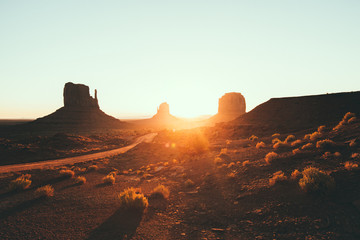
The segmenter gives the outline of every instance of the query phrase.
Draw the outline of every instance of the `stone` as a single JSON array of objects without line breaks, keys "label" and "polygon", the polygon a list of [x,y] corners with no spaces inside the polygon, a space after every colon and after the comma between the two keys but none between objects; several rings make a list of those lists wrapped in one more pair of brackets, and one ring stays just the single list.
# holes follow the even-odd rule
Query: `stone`
[{"label": "stone", "polygon": [[99,108],[97,96],[97,90],[95,90],[95,98],[91,97],[89,93],[89,87],[85,85],[81,84],[75,84],[71,82],[69,82],[65,84],[63,93],[64,101],[64,107],[67,108],[71,107],[86,108]]},{"label": "stone", "polygon": [[240,93],[235,92],[231,92],[223,95],[219,100],[218,110],[218,114],[227,114],[240,116],[246,112],[246,104],[244,96]]},{"label": "stone", "polygon": [[157,115],[161,116],[165,116],[170,115],[169,104],[165,102],[161,103],[159,107],[157,109]]}]

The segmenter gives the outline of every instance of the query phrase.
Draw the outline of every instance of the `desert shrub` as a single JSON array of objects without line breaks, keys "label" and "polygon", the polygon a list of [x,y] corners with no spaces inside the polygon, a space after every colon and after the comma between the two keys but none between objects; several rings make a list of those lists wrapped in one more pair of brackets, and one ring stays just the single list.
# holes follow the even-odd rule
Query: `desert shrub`
[{"label": "desert shrub", "polygon": [[254,135],[253,135],[248,139],[251,141],[257,141],[258,139],[258,137]]},{"label": "desert shrub", "polygon": [[151,196],[154,197],[159,197],[164,199],[168,199],[170,194],[170,192],[168,188],[163,185],[159,184],[161,185],[159,185],[152,190]]},{"label": "desert shrub", "polygon": [[86,182],[86,178],[83,176],[79,176],[75,178],[75,183],[80,184],[85,184]]},{"label": "desert shrub", "polygon": [[229,145],[233,142],[230,140],[226,140],[226,144]]},{"label": "desert shrub", "polygon": [[344,163],[344,165],[345,169],[350,171],[350,170],[358,168],[358,164],[357,163],[353,163],[353,162],[348,161]]},{"label": "desert shrub", "polygon": [[282,142],[281,141],[279,138],[276,138],[272,139],[272,144],[274,144],[278,142]]},{"label": "desert shrub", "polygon": [[242,162],[242,166],[244,167],[248,165],[250,165],[250,161],[248,160]]},{"label": "desert shrub", "polygon": [[338,158],[342,156],[340,152],[335,152],[334,155],[337,159]]},{"label": "desert shrub", "polygon": [[289,177],[293,180],[297,180],[299,177],[300,179],[301,173],[299,170],[295,169],[291,174],[291,177]]},{"label": "desert shrub", "polygon": [[62,171],[61,169],[59,173],[63,176],[69,178],[70,178],[74,177],[75,173],[75,172],[69,169],[63,169]]},{"label": "desert shrub", "polygon": [[109,184],[113,185],[115,182],[115,176],[112,174],[108,174],[107,176],[103,177],[103,178],[102,180],[104,184]]},{"label": "desert shrub", "polygon": [[219,154],[219,155],[223,154],[227,154],[228,153],[228,149],[226,148],[222,148]]},{"label": "desert shrub", "polygon": [[292,147],[296,147],[300,145],[302,142],[301,140],[296,140],[292,142],[291,145]]},{"label": "desert shrub", "polygon": [[132,188],[128,188],[119,194],[118,197],[120,201],[120,207],[124,209],[133,210],[143,212],[148,206],[148,201],[146,197],[141,193],[140,194],[140,190]]},{"label": "desert shrub", "polygon": [[266,146],[265,143],[261,141],[262,142],[258,142],[256,145],[257,150],[258,149],[267,147]]},{"label": "desert shrub", "polygon": [[50,197],[54,196],[54,188],[50,185],[44,185],[46,186],[39,187],[35,192],[36,196],[39,197]]},{"label": "desert shrub", "polygon": [[223,163],[224,162],[222,158],[218,157],[217,156],[214,160],[215,165],[219,165]]},{"label": "desert shrub", "polygon": [[311,134],[310,135],[310,141],[315,141],[323,136],[323,134],[319,132],[316,131]]},{"label": "desert shrub", "polygon": [[233,172],[227,174],[228,179],[234,179],[236,176],[237,175]]},{"label": "desert shrub", "polygon": [[304,145],[301,147],[301,150],[311,150],[314,146],[314,144],[312,143],[308,143]]},{"label": "desert shrub", "polygon": [[271,162],[279,157],[277,153],[273,152],[268,152],[270,153],[266,154],[265,159],[266,163],[270,164]]},{"label": "desert shrub", "polygon": [[27,175],[22,175],[14,180],[11,181],[9,185],[9,189],[12,190],[20,190],[29,188],[32,182],[30,179],[31,175],[29,174],[25,174]]},{"label": "desert shrub", "polygon": [[294,141],[296,139],[294,135],[288,135],[285,140],[286,144],[287,143]]},{"label": "desert shrub", "polygon": [[289,144],[285,142],[280,141],[276,143],[273,145],[274,150],[275,149],[283,149],[289,147]]},{"label": "desert shrub", "polygon": [[274,138],[279,138],[280,136],[280,134],[279,133],[275,133],[271,136]]},{"label": "desert shrub", "polygon": [[177,164],[178,163],[177,159],[173,159],[172,162],[173,164]]},{"label": "desert shrub", "polygon": [[324,125],[322,125],[318,127],[317,132],[318,132],[322,134],[325,132],[326,126]]},{"label": "desert shrub", "polygon": [[189,188],[194,186],[195,184],[191,179],[187,179],[184,184],[186,185],[184,186]]},{"label": "desert shrub", "polygon": [[349,146],[352,147],[356,147],[357,145],[357,139],[353,139],[349,142]]},{"label": "desert shrub", "polygon": [[327,160],[332,158],[333,156],[334,155],[329,152],[326,152],[320,157]]},{"label": "desert shrub", "polygon": [[301,150],[298,148],[292,150],[293,155],[295,155],[301,153]]},{"label": "desert shrub", "polygon": [[305,134],[304,136],[304,140],[310,141],[311,134]]},{"label": "desert shrub", "polygon": [[96,165],[90,165],[87,169],[87,171],[96,171],[100,168]]},{"label": "desert shrub", "polygon": [[235,166],[235,164],[236,163],[232,162],[230,163],[229,163],[227,167],[230,168]]},{"label": "desert shrub", "polygon": [[114,178],[117,174],[117,171],[112,171],[107,175],[112,175]]},{"label": "desert shrub", "polygon": [[331,141],[333,140],[327,139],[323,139],[325,140],[319,140],[316,144],[316,148],[321,149],[331,149],[336,145],[335,142]]},{"label": "desert shrub", "polygon": [[[333,129],[333,131],[340,131],[344,129],[346,125],[350,124],[356,121],[356,118],[354,113],[349,112],[345,114],[343,118]],[[352,119],[353,118],[355,119]]]},{"label": "desert shrub", "polygon": [[348,120],[350,119],[356,116],[354,115],[356,114],[349,112],[348,112],[344,115],[343,120],[349,121]]},{"label": "desert shrub", "polygon": [[352,123],[356,122],[357,118],[356,117],[352,117],[348,120],[348,124],[352,124]]},{"label": "desert shrub", "polygon": [[320,193],[324,194],[328,193],[332,190],[333,190],[335,186],[335,182],[333,178],[325,173],[316,168],[312,167],[307,167],[302,173],[303,177],[299,180],[299,185],[302,190],[306,192],[313,193]]},{"label": "desert shrub", "polygon": [[351,156],[351,158],[356,159],[360,159],[360,154],[358,153],[352,153]]},{"label": "desert shrub", "polygon": [[287,180],[287,178],[283,172],[281,171],[277,171],[279,172],[275,172],[271,178],[269,180],[269,184],[272,185],[273,185],[278,182],[285,181]]}]

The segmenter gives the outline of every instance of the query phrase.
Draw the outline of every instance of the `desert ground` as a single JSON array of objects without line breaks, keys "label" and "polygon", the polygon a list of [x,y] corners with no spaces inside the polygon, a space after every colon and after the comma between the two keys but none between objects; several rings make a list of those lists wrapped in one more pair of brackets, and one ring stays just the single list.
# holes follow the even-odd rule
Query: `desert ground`
[{"label": "desert ground", "polygon": [[[150,143],[141,143],[124,153],[96,160],[62,166],[1,174],[0,189],[0,239],[7,239],[360,239],[360,171],[358,167],[360,147],[358,137],[360,133],[360,122],[354,114],[349,113],[335,123],[292,132],[281,132],[252,128],[250,132],[224,124],[215,126],[184,130],[160,130]],[[64,152],[76,152],[81,150],[83,154],[107,149],[110,141],[112,148],[130,145],[137,137],[149,133],[145,131],[126,134],[108,137],[107,133],[96,137],[62,136],[68,141]],[[135,205],[121,200],[121,193],[128,188],[134,188],[132,192],[142,200]],[[44,147],[49,147],[54,136],[38,142],[40,147],[28,147],[38,154],[42,154]],[[39,191],[38,189],[49,184],[54,191]],[[25,154],[20,155],[17,163],[25,162]],[[57,149],[61,158],[69,155]],[[1,139],[10,144],[15,144],[15,140]],[[52,143],[60,150],[63,146]],[[94,138],[103,141],[94,143]],[[85,145],[88,151],[82,151]],[[31,161],[39,160],[35,156]]]}]

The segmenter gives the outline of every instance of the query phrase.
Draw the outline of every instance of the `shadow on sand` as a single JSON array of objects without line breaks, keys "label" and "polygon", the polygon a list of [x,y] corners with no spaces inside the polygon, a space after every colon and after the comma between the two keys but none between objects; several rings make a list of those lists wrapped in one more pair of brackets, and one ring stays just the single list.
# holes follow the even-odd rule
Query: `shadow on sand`
[{"label": "shadow on sand", "polygon": [[35,198],[21,203],[14,206],[0,213],[0,219],[5,219],[10,216],[14,215],[17,213],[24,211],[29,208],[33,206],[42,202],[44,198]]},{"label": "shadow on sand", "polygon": [[140,223],[142,218],[143,214],[142,212],[132,210],[128,210],[120,208],[110,217],[98,227],[91,232],[87,240],[104,239],[130,239],[135,234],[136,230]]}]

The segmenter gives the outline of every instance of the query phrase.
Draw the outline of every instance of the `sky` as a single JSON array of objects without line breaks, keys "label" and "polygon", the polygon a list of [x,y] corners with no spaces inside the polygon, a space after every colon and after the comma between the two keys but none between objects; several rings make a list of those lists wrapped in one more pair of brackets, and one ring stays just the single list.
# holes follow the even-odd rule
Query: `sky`
[{"label": "sky", "polygon": [[319,94],[360,90],[360,1],[344,0],[340,1],[324,0],[286,1],[276,0],[226,1],[201,0],[161,1],[135,0],[99,1],[84,0],[40,1],[10,1],[0,0],[0,119],[23,118],[32,119],[44,116],[63,106],[63,87],[66,82],[82,83],[89,86],[92,94],[97,88],[100,108],[106,113],[119,118],[142,118],[155,114],[157,106],[163,102],[168,101],[172,115],[184,117],[216,114],[218,106],[218,99],[227,92],[241,92],[245,97],[248,111],[271,98]]}]

